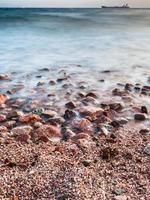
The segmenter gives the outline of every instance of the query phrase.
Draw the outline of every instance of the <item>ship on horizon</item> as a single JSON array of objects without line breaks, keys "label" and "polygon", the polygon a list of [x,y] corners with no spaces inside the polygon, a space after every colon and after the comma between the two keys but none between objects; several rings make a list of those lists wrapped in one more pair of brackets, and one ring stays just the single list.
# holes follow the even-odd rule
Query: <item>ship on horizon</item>
[{"label": "ship on horizon", "polygon": [[121,6],[101,6],[101,8],[111,8],[124,9],[129,9],[130,8],[128,4],[125,4]]}]

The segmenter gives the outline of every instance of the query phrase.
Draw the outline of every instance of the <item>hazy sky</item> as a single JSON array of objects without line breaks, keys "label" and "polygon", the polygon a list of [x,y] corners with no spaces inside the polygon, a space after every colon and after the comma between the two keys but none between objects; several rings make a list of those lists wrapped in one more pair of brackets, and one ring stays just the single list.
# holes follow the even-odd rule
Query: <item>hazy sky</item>
[{"label": "hazy sky", "polygon": [[127,3],[132,7],[150,7],[150,0],[0,0],[0,7],[38,7],[98,7],[102,5],[102,4],[107,5],[122,5],[123,3]]}]

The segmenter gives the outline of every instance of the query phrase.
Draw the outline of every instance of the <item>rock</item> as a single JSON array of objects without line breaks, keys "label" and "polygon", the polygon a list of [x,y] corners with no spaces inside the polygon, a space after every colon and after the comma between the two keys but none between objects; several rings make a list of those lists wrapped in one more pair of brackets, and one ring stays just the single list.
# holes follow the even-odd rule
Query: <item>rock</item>
[{"label": "rock", "polygon": [[133,85],[129,83],[126,83],[125,88],[125,90],[132,91]]},{"label": "rock", "polygon": [[75,109],[76,107],[75,103],[71,101],[65,104],[66,108],[71,109]]},{"label": "rock", "polygon": [[6,116],[2,114],[0,114],[0,123],[6,121]]},{"label": "rock", "polygon": [[144,153],[150,156],[150,143],[149,143],[145,146],[144,151]]},{"label": "rock", "polygon": [[16,125],[16,121],[14,120],[10,120],[12,121],[7,121],[4,123],[4,127],[5,126],[8,128],[12,128]]},{"label": "rock", "polygon": [[83,163],[82,164],[86,167],[90,166],[92,162],[92,160],[85,160],[81,162]]},{"label": "rock", "polygon": [[119,121],[117,120],[113,120],[110,124],[115,128],[119,128],[121,125]]},{"label": "rock", "polygon": [[49,70],[49,68],[42,68],[37,71],[44,72],[48,72]]},{"label": "rock", "polygon": [[21,117],[19,116],[23,116],[24,113],[21,111],[14,110],[10,112],[9,112],[7,116],[7,119],[16,118]]},{"label": "rock", "polygon": [[52,110],[47,110],[43,112],[42,115],[46,117],[53,117],[57,116],[57,112],[56,112]]},{"label": "rock", "polygon": [[20,135],[16,136],[16,141],[23,143],[29,143],[31,136],[29,134],[21,133]]},{"label": "rock", "polygon": [[92,123],[87,119],[81,119],[77,125],[77,129],[78,127],[81,131],[86,132],[92,132],[93,130]]},{"label": "rock", "polygon": [[50,118],[46,121],[52,124],[63,124],[65,122],[64,118],[60,117],[53,117],[55,118]]},{"label": "rock", "polygon": [[11,77],[8,75],[0,74],[0,80],[11,80]]},{"label": "rock", "polygon": [[49,82],[50,85],[55,85],[57,83],[55,81],[51,80]]},{"label": "rock", "polygon": [[82,117],[83,116],[90,116],[91,118],[95,118],[102,115],[104,111],[102,108],[99,108],[91,106],[87,106],[85,107],[80,110],[79,111]]},{"label": "rock", "polygon": [[148,114],[148,110],[146,106],[142,106],[141,108],[141,112],[147,114]]},{"label": "rock", "polygon": [[42,120],[40,116],[35,114],[27,114],[19,117],[19,121],[23,123],[30,123],[40,121]]},{"label": "rock", "polygon": [[30,126],[19,126],[17,127],[16,127],[11,130],[11,134],[14,136],[25,135],[31,135],[31,133],[33,130],[34,129]]},{"label": "rock", "polygon": [[49,140],[49,138],[45,135],[41,135],[43,136],[40,136],[39,140],[43,142],[48,142]]},{"label": "rock", "polygon": [[5,138],[7,138],[12,135],[8,132],[0,132],[0,137]]},{"label": "rock", "polygon": [[111,103],[113,104],[109,104],[110,109],[117,111],[116,112],[120,111],[125,107],[120,103]]},{"label": "rock", "polygon": [[110,135],[109,134],[108,130],[104,127],[101,127],[100,129],[103,135],[104,134],[106,136]]},{"label": "rock", "polygon": [[88,141],[89,137],[89,134],[85,133],[79,133],[77,134],[71,138],[72,140],[76,141],[80,139],[87,139]]},{"label": "rock", "polygon": [[85,96],[88,97],[97,98],[97,95],[95,93],[91,92],[90,92]]},{"label": "rock", "polygon": [[65,112],[64,117],[65,120],[70,120],[75,117],[76,117],[76,112],[75,112],[71,110],[67,109]]},{"label": "rock", "polygon": [[7,95],[3,94],[0,94],[0,105],[5,104],[5,102],[6,102],[8,98]]},{"label": "rock", "polygon": [[46,83],[43,81],[41,81],[37,83],[37,86],[42,86]]},{"label": "rock", "polygon": [[35,128],[38,128],[42,126],[43,124],[40,122],[35,122],[34,125]]},{"label": "rock", "polygon": [[142,129],[138,132],[143,135],[148,135],[146,134],[150,133],[150,129],[146,128],[148,129],[144,128],[146,129]]},{"label": "rock", "polygon": [[5,132],[9,131],[8,130],[6,126],[0,126],[0,133]]},{"label": "rock", "polygon": [[112,95],[117,96],[122,96],[127,92],[123,91],[119,90],[121,89],[116,88],[112,90]]},{"label": "rock", "polygon": [[134,119],[137,120],[142,121],[146,120],[146,115],[145,114],[137,113],[134,115]]},{"label": "rock", "polygon": [[58,139],[59,141],[62,137],[62,133],[61,135],[60,129],[55,126],[51,125],[45,125],[41,126],[41,127],[37,129],[35,133],[33,133],[33,136],[35,140],[40,140],[42,136],[43,137],[44,136],[45,138],[45,136],[50,140],[56,139],[56,140]]},{"label": "rock", "polygon": [[64,132],[63,137],[63,139],[67,141],[69,139],[75,136],[76,134],[72,131],[69,129],[68,129]]}]

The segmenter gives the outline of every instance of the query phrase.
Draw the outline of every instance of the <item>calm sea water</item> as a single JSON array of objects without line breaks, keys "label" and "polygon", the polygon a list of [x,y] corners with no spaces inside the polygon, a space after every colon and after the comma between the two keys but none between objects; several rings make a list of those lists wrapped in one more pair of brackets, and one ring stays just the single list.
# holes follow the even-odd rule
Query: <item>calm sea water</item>
[{"label": "calm sea water", "polygon": [[112,69],[119,70],[120,74],[126,73],[130,76],[133,76],[140,80],[142,75],[149,73],[150,67],[150,9],[123,9],[125,10],[113,9],[0,9],[0,73],[5,72],[17,72],[21,73],[33,71],[43,67],[57,68],[58,69],[63,66],[68,66],[72,71],[78,69],[71,67],[78,64],[83,65],[82,72],[86,72],[90,76],[91,73],[107,69]]}]

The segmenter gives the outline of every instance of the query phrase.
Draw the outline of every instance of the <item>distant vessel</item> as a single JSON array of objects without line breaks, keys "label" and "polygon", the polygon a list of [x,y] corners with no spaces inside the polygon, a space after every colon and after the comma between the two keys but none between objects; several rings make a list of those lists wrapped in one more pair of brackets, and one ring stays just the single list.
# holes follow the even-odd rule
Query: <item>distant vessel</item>
[{"label": "distant vessel", "polygon": [[128,4],[125,4],[121,6],[103,6],[100,8],[111,8],[124,9],[129,9],[130,8]]}]

